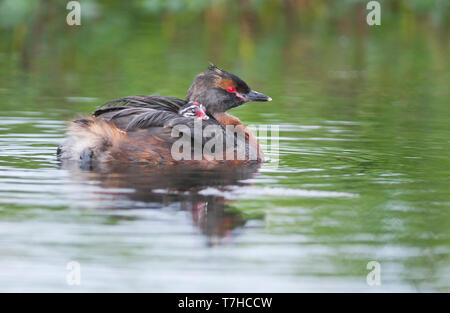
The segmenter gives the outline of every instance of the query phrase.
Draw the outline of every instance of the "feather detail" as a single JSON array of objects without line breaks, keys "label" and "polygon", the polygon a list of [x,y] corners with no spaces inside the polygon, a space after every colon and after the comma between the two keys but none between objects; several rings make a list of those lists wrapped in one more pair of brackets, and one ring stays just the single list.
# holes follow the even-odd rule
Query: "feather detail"
[{"label": "feather detail", "polygon": [[101,108],[98,110],[114,107],[118,105],[123,106],[136,106],[152,108],[162,110],[177,112],[181,107],[187,103],[186,100],[174,97],[163,96],[157,95],[153,95],[147,96],[140,95],[136,96],[131,96],[125,97],[115,100],[108,102]]}]

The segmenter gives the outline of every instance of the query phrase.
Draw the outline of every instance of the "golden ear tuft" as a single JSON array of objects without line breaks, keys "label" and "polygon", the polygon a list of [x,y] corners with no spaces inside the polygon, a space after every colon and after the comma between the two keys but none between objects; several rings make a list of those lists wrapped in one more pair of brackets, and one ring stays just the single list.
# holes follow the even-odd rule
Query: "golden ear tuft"
[{"label": "golden ear tuft", "polygon": [[222,89],[227,89],[229,87],[235,87],[235,82],[231,79],[221,79],[218,84]]}]

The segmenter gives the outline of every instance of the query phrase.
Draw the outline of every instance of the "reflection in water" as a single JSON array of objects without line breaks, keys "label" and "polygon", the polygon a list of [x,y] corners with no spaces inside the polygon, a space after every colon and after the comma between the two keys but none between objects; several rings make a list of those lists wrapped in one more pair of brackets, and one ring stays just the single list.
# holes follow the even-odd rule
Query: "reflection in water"
[{"label": "reflection in water", "polygon": [[[200,194],[201,191],[209,187],[213,187],[219,190],[224,190],[231,186],[240,186],[249,185],[243,181],[254,176],[258,169],[259,165],[255,164],[238,167],[225,165],[212,169],[207,170],[185,165],[181,165],[166,167],[152,167],[147,164],[96,164],[88,169],[81,169],[77,162],[65,162],[60,166],[70,172],[71,179],[79,183],[94,182],[99,184],[102,188],[101,192],[96,192],[90,197],[99,198],[104,197],[105,193],[114,196],[119,200],[131,200],[129,201],[118,201],[107,209],[135,209],[137,204],[141,208],[161,209],[167,207],[177,206],[180,210],[187,211],[191,213],[193,223],[207,236],[211,245],[222,242],[221,238],[225,239],[231,236],[232,230],[245,224],[246,220],[243,215],[238,212],[228,210],[230,201],[221,196]],[[97,209],[105,209],[104,205]]]}]

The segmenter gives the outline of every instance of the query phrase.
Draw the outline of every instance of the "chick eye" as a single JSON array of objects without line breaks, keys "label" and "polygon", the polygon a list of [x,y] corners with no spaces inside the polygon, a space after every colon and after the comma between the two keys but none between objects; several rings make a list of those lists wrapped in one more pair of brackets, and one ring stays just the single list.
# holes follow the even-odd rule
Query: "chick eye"
[{"label": "chick eye", "polygon": [[235,92],[236,91],[235,87],[231,86],[227,88],[227,91],[231,93]]}]

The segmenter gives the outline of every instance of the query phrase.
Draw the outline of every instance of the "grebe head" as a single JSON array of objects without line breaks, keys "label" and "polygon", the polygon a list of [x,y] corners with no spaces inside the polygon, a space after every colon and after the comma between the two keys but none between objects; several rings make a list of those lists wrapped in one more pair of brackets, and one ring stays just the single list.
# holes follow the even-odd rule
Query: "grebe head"
[{"label": "grebe head", "polygon": [[185,117],[198,118],[205,120],[209,119],[208,115],[207,115],[205,107],[197,102],[193,101],[189,101],[188,103],[180,108],[178,112],[181,115]]},{"label": "grebe head", "polygon": [[196,76],[193,83],[188,91],[187,98],[188,101],[196,101],[203,104],[211,114],[220,113],[224,112],[230,109],[241,105],[246,102],[255,101],[271,101],[271,98],[261,93],[254,91],[241,79],[235,75],[220,69],[212,64],[208,69],[208,70]]}]

